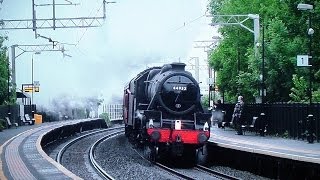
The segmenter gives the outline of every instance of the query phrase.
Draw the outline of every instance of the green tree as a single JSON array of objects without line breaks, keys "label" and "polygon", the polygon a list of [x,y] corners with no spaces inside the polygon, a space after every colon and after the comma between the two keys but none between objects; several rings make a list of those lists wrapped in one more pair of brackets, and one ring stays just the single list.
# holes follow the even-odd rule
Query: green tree
[{"label": "green tree", "polygon": [[207,95],[203,95],[205,96],[202,96],[201,100],[201,104],[204,109],[207,109],[209,106],[209,96]]},{"label": "green tree", "polygon": [[4,104],[8,104],[8,96],[9,96],[8,92],[8,88],[9,84],[8,85],[9,67],[9,60],[6,54],[7,50],[7,48],[3,45],[4,41],[8,38],[0,36],[0,105]]},{"label": "green tree", "polygon": [[292,79],[293,79],[294,86],[291,89],[291,93],[289,95],[291,98],[293,102],[308,102],[307,90],[308,88],[308,83],[303,77],[299,77],[295,74],[294,74]]},{"label": "green tree", "polygon": [[[293,77],[293,73],[302,78],[309,79],[307,68],[298,68],[296,65],[296,55],[301,54],[307,54],[308,50],[308,38],[306,32],[308,28],[308,12],[304,12],[297,9],[297,5],[301,1],[287,0],[282,1],[274,0],[218,0],[220,1],[211,0],[210,6],[212,14],[228,15],[245,14],[259,14],[261,27],[265,29],[265,36],[264,40],[265,44],[265,80],[267,91],[267,96],[265,99],[270,102],[285,101],[293,100],[289,95],[294,86]],[[260,78],[262,62],[262,58],[261,53],[256,57],[253,50],[253,34],[241,27],[232,25],[233,26],[220,26],[219,31],[223,37],[219,45],[211,54],[209,63],[217,72],[217,84],[222,92],[224,92],[226,102],[234,102],[238,94],[243,95],[247,102],[253,102],[258,94],[261,86]],[[313,22],[312,26],[315,30],[312,47],[314,49],[312,62],[314,78],[313,81],[314,97],[318,97],[316,92],[320,92],[320,70],[320,51],[316,50],[320,43],[315,40],[320,38],[320,27],[318,19],[320,19],[320,0],[313,1],[315,9],[312,14]],[[253,21],[246,21],[245,25],[249,27],[253,27]]]}]

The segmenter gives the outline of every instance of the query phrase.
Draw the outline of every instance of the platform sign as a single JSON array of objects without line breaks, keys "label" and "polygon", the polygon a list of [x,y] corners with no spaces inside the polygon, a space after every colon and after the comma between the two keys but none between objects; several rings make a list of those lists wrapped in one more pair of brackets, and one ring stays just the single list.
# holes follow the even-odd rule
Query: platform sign
[{"label": "platform sign", "polygon": [[33,90],[33,88],[31,87],[24,87],[23,90],[23,92],[32,92]]},{"label": "platform sign", "polygon": [[312,66],[310,65],[309,64],[309,58],[312,58],[307,55],[297,55],[297,66],[301,67]]},{"label": "platform sign", "polygon": [[28,87],[23,87],[23,92],[33,92],[31,91],[35,92],[39,92],[40,90],[40,88],[38,87],[26,86]]},{"label": "platform sign", "polygon": [[34,87],[34,92],[39,92],[39,87]]}]

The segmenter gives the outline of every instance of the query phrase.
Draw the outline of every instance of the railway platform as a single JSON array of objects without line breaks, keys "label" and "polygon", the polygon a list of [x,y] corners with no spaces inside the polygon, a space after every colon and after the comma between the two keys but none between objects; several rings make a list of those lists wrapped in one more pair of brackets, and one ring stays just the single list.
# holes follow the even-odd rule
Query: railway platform
[{"label": "railway platform", "polygon": [[45,125],[49,124],[47,123],[43,123],[39,124],[31,125],[18,126],[17,128],[13,127],[12,127],[9,129],[5,129],[1,132],[0,133],[0,146],[1,146],[7,141],[13,137],[19,134],[29,130],[32,129]]},{"label": "railway platform", "polygon": [[259,154],[276,157],[292,160],[304,162],[314,163],[320,165],[320,143],[315,142],[311,144],[306,141],[300,140],[288,139],[279,137],[269,136],[260,136],[259,134],[248,132],[244,135],[236,135],[235,129],[227,128],[223,129],[213,126],[211,129],[211,136],[209,140],[210,143],[220,147],[233,149],[236,150]]},{"label": "railway platform", "polygon": [[[48,156],[42,149],[43,143],[49,143],[44,141],[56,138],[69,136],[71,131],[77,132],[83,128],[90,128],[99,123],[94,121],[100,119],[84,119],[82,120],[73,120],[45,123],[39,125],[23,126],[16,128],[4,130],[4,131],[0,133],[0,180],[13,179],[81,179],[69,171]],[[65,131],[64,127],[68,127],[68,131]],[[50,132],[50,135],[45,135]]]}]

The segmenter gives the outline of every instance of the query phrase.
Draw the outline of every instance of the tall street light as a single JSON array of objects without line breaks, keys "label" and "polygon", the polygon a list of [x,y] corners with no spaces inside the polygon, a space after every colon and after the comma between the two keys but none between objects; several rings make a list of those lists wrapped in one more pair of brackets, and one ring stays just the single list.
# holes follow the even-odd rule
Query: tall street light
[{"label": "tall street light", "polygon": [[307,33],[308,35],[309,40],[309,44],[308,48],[309,50],[308,54],[309,64],[309,94],[308,92],[309,98],[309,102],[311,105],[312,101],[312,66],[311,62],[312,54],[312,36],[314,33],[314,31],[312,27],[311,20],[311,14],[313,9],[313,5],[300,3],[297,7],[299,9],[297,10],[309,11],[308,29]]},{"label": "tall street light", "polygon": [[[245,15],[207,15],[207,17],[212,17],[212,23],[210,24],[211,26],[218,25],[238,25],[246,29],[252,33],[253,33],[254,37],[254,43],[253,43],[255,54],[255,59],[258,59],[258,50],[260,45],[259,41],[260,31],[260,18],[259,14],[249,14]],[[253,29],[247,26],[245,22],[248,20],[253,20]],[[239,53],[238,55],[237,62],[238,66],[237,70],[240,71],[240,64]],[[239,94],[239,92],[239,88],[237,88],[238,90],[237,90]],[[260,75],[263,76],[263,73]],[[263,91],[262,89],[261,92]]]},{"label": "tall street light", "polygon": [[[10,120],[11,117],[11,113],[10,100],[10,62],[8,58],[7,65],[7,77],[8,75],[7,82],[7,97],[8,95],[7,99],[8,111],[7,113]],[[6,56],[9,57],[9,56],[10,55]]]},{"label": "tall street light", "polygon": [[34,59],[33,55],[36,54],[41,54],[41,52],[34,52],[36,53],[32,54],[32,74],[31,75],[32,81],[31,85],[32,83],[32,95],[31,102],[31,106],[32,118],[34,115],[33,100],[33,96],[35,88],[34,90]]},{"label": "tall street light", "polygon": [[[9,104],[10,100],[10,63],[8,58],[7,65],[7,77],[8,75],[7,80],[7,86],[8,84],[7,89],[7,96],[8,106],[10,103]],[[8,55],[7,57],[9,57]]]},{"label": "tall street light", "polygon": [[[261,99],[261,103],[264,103],[265,101],[266,92],[265,77],[265,71],[264,73],[265,69],[265,21],[263,18],[262,25],[262,45],[261,43],[262,49],[262,56],[261,54],[262,58],[261,71],[260,81],[261,79],[261,87],[260,91]],[[259,45],[260,47],[260,44]]]}]

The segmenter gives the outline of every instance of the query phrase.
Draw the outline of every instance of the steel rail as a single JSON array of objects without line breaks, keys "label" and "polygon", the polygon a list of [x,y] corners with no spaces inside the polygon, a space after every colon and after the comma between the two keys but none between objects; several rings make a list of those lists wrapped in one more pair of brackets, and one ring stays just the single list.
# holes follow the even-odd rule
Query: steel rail
[{"label": "steel rail", "polygon": [[233,176],[222,173],[206,167],[201,165],[196,165],[195,168],[196,169],[200,171],[203,171],[208,173],[211,174],[221,177],[224,179],[233,180],[240,180],[240,178],[237,178]]},{"label": "steel rail", "polygon": [[56,161],[60,164],[61,164],[62,157],[66,150],[72,145],[78,141],[88,136],[103,132],[110,131],[123,128],[124,127],[118,127],[114,128],[109,128],[96,131],[88,133],[76,138],[69,142],[61,148],[56,157]]},{"label": "steel rail", "polygon": [[170,173],[178,177],[189,180],[194,180],[194,178],[187,176],[177,171],[162,164],[157,162],[153,162],[149,159],[140,154],[137,150],[132,148],[140,157],[146,160],[162,169],[169,172]]},{"label": "steel rail", "polygon": [[[181,173],[180,172],[166,166],[158,162],[153,162],[149,159],[140,154],[136,149],[132,148],[140,157],[146,160],[147,160],[151,163],[166,171],[167,171],[172,174],[181,178],[189,180],[193,180],[196,178],[190,177]],[[218,178],[226,179],[231,180],[240,180],[240,178],[238,178],[224,174],[220,172],[210,169],[201,165],[197,165],[193,168],[195,169],[202,172],[211,174],[217,176],[218,176]]]},{"label": "steel rail", "polygon": [[124,132],[124,130],[122,130],[109,134],[106,136],[102,138],[101,138],[94,143],[91,147],[89,153],[89,158],[90,162],[95,169],[100,175],[102,177],[105,179],[114,180],[114,178],[105,171],[96,161],[94,157],[94,151],[99,144],[103,141],[110,139]]},{"label": "steel rail", "polygon": [[192,177],[190,177],[179,172],[160,163],[156,162],[155,165],[156,165],[162,169],[163,169],[179,177],[189,180],[194,180],[194,178]]}]

